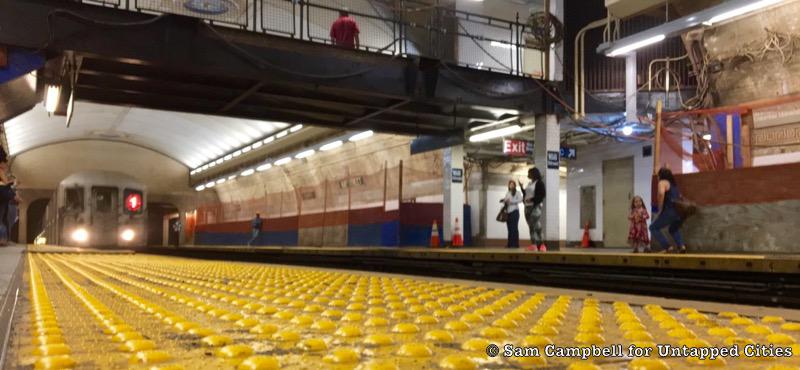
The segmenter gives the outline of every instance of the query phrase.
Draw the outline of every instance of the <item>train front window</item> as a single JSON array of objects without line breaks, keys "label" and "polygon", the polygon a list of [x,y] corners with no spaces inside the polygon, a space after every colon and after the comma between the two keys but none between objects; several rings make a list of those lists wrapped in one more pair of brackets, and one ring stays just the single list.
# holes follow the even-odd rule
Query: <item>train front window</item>
[{"label": "train front window", "polygon": [[65,206],[68,211],[81,212],[83,211],[83,187],[74,187],[72,188],[65,188]]},{"label": "train front window", "polygon": [[92,192],[94,209],[98,212],[103,213],[111,213],[115,211],[115,206],[117,203],[117,196],[118,192],[117,188],[113,187],[93,187]]}]

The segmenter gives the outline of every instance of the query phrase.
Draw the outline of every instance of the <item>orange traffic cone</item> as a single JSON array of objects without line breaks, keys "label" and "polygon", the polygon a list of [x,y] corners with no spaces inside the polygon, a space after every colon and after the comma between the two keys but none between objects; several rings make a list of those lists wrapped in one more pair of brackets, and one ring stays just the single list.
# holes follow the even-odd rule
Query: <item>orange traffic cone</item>
[{"label": "orange traffic cone", "polygon": [[581,246],[583,248],[590,248],[591,244],[589,229],[589,225],[588,221],[585,225]]},{"label": "orange traffic cone", "polygon": [[440,245],[440,241],[439,237],[437,221],[435,220],[434,219],[432,226],[431,236],[430,241],[430,247],[433,248],[438,248]]},{"label": "orange traffic cone", "polygon": [[463,239],[461,234],[461,230],[459,224],[459,220],[456,216],[453,231],[452,242],[452,246],[455,247],[462,247],[463,245]]}]

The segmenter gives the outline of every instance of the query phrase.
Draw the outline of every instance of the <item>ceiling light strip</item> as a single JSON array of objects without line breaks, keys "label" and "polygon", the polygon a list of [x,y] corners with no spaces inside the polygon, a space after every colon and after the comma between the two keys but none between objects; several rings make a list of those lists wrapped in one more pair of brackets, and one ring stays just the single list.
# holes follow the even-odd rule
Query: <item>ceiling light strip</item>
[{"label": "ceiling light strip", "polygon": [[256,165],[235,169],[228,173],[221,175],[216,180],[202,180],[207,183],[194,187],[197,192],[209,189],[215,186],[240,177],[247,177],[257,172],[263,172],[275,167],[283,166],[291,162],[295,159],[301,159],[310,157],[318,152],[327,152],[343,146],[346,141],[355,142],[366,139],[374,135],[373,131],[369,130],[360,132],[349,132],[338,137],[331,138],[313,146],[304,148],[291,153],[283,154],[280,159],[274,160],[268,158]]}]

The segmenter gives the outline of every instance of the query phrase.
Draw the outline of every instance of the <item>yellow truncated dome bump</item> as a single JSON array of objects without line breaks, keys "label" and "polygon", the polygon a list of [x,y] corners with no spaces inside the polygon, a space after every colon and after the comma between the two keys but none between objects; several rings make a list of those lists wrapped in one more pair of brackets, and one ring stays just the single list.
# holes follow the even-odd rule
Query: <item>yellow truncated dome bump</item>
[{"label": "yellow truncated dome bump", "polygon": [[43,345],[35,349],[33,353],[36,355],[41,356],[65,355],[70,353],[69,347],[65,344],[60,343],[58,344],[51,344]]},{"label": "yellow truncated dome bump", "polygon": [[232,339],[230,337],[222,335],[209,335],[211,336],[204,337],[201,341],[204,345],[212,347],[219,347],[227,345],[232,343]]},{"label": "yellow truncated dome bump", "polygon": [[275,357],[271,356],[257,355],[258,356],[252,356],[246,359],[238,366],[238,370],[276,370],[280,368],[280,364],[279,360]]},{"label": "yellow truncated dome bump", "polygon": [[336,348],[323,358],[323,362],[338,364],[351,364],[355,363],[359,361],[361,357],[359,353],[355,350],[351,348]]},{"label": "yellow truncated dome bump", "polygon": [[414,333],[419,332],[419,327],[414,324],[410,323],[399,323],[392,327],[392,332],[399,333]]},{"label": "yellow truncated dome bump", "polygon": [[323,339],[317,338],[310,338],[300,342],[297,346],[301,349],[308,352],[319,352],[328,349],[327,343]]},{"label": "yellow truncated dome bump", "polygon": [[170,355],[164,351],[158,350],[148,350],[137,352],[131,359],[131,363],[152,364],[165,362],[171,359]]},{"label": "yellow truncated dome bump", "polygon": [[269,324],[263,323],[255,326],[250,329],[250,333],[257,334],[271,335],[278,331],[278,327],[273,324]]},{"label": "yellow truncated dome bump", "polygon": [[56,355],[54,356],[48,356],[42,357],[37,360],[34,365],[34,369],[43,369],[67,369],[75,367],[76,363],[69,355]]},{"label": "yellow truncated dome bump", "polygon": [[155,349],[157,345],[153,341],[145,339],[135,339],[133,340],[129,340],[120,346],[121,349],[130,352],[136,352]]},{"label": "yellow truncated dome bump", "polygon": [[463,343],[461,347],[464,350],[468,351],[481,352],[485,352],[487,347],[492,343],[487,340],[479,338],[472,338]]},{"label": "yellow truncated dome bump", "polygon": [[237,358],[251,356],[253,353],[253,349],[249,346],[242,344],[235,344],[231,345],[228,345],[219,349],[216,354],[218,357],[233,358]]},{"label": "yellow truncated dome bump", "polygon": [[424,337],[425,340],[434,342],[443,343],[451,343],[455,340],[453,334],[445,330],[433,330],[427,332]]},{"label": "yellow truncated dome bump", "polygon": [[394,342],[391,335],[385,334],[374,334],[367,336],[364,340],[364,344],[375,347],[382,346],[387,346],[393,344]]},{"label": "yellow truncated dome bump", "polygon": [[465,322],[461,321],[450,321],[445,324],[445,329],[453,331],[465,331],[470,329],[470,325]]},{"label": "yellow truncated dome bump", "polygon": [[347,326],[344,326],[338,329],[335,334],[338,336],[343,337],[358,337],[363,335],[363,332],[360,327],[351,325]]},{"label": "yellow truncated dome bump", "polygon": [[601,367],[591,362],[581,361],[577,361],[579,362],[574,362],[570,364],[567,368],[567,370],[601,370]]},{"label": "yellow truncated dome bump", "polygon": [[397,355],[405,357],[430,357],[433,355],[433,351],[427,346],[423,344],[419,343],[406,343],[401,346],[397,351]]},{"label": "yellow truncated dome bump", "polygon": [[769,343],[777,345],[788,345],[795,344],[796,340],[792,336],[782,333],[774,333],[767,336],[766,338]]},{"label": "yellow truncated dome bump", "polygon": [[643,358],[635,358],[628,364],[627,369],[630,370],[671,370],[670,366],[664,361],[659,359]]},{"label": "yellow truncated dome bump", "polygon": [[444,358],[439,362],[439,366],[443,369],[452,370],[474,370],[478,368],[478,366],[474,360],[469,357],[462,355],[449,355]]}]

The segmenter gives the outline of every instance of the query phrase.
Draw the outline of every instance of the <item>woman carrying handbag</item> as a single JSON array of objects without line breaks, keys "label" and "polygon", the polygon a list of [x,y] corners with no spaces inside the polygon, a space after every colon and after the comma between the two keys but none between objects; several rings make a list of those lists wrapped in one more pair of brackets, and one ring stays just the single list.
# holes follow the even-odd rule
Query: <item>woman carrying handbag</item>
[{"label": "woman carrying handbag", "polygon": [[519,248],[519,234],[518,225],[520,216],[519,211],[519,205],[523,200],[522,192],[518,191],[516,184],[513,180],[508,182],[508,191],[504,199],[499,202],[505,204],[498,215],[497,220],[501,222],[505,221],[507,226],[508,238],[506,248]]}]

